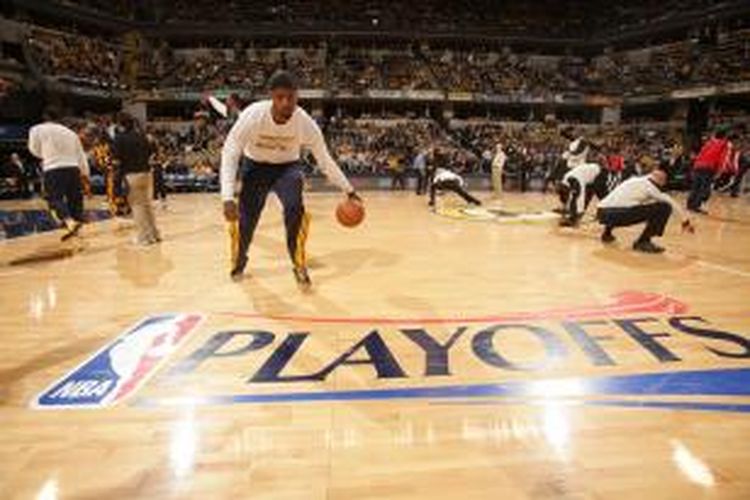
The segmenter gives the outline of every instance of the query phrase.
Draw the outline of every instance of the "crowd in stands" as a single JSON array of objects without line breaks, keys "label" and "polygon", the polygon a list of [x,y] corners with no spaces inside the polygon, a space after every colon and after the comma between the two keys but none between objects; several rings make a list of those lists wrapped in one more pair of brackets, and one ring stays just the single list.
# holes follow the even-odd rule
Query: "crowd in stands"
[{"label": "crowd in stands", "polygon": [[237,51],[226,49],[204,50],[193,52],[189,55],[182,53],[174,56],[173,71],[161,80],[160,86],[197,89],[237,88],[247,91],[258,91],[262,89],[273,71],[279,68],[294,68],[295,73],[306,88],[321,88],[325,86],[325,57],[315,47],[306,49],[283,50],[257,50]]},{"label": "crowd in stands", "polygon": [[312,2],[301,0],[285,0],[271,3],[260,0],[235,0],[231,2],[218,2],[211,0],[57,0],[59,4],[76,6],[93,11],[131,20],[151,22],[239,24],[251,19],[254,26],[294,26],[302,28],[316,28],[383,31],[406,30],[444,31],[482,31],[494,34],[551,37],[578,37],[583,34],[606,33],[642,27],[647,23],[665,23],[678,17],[735,4],[741,0],[615,0],[600,2],[588,0],[538,0],[534,2],[497,2],[490,0],[474,0],[470,2],[414,2],[398,0],[331,0]]},{"label": "crowd in stands", "polygon": [[476,155],[464,147],[446,130],[434,120],[398,118],[394,119],[352,118],[337,119],[333,118],[324,129],[334,155],[345,170],[355,174],[395,174],[408,169],[413,158],[420,152],[431,150],[438,150],[450,157],[450,161],[454,168],[461,171],[470,171],[478,166]]},{"label": "crowd in stands", "polygon": [[[304,88],[360,93],[369,90],[429,90],[537,97],[567,92],[580,92],[613,95],[632,95],[667,92],[684,87],[750,80],[750,29],[722,35],[711,45],[692,39],[630,52],[608,52],[590,59],[568,56],[543,56],[513,52],[509,48],[493,49],[477,47],[471,49],[431,48],[427,44],[365,49],[335,42],[309,46],[270,49],[239,46],[229,49],[164,50],[164,42],[155,51],[146,47],[148,64],[142,64],[140,70],[150,86],[196,90],[230,88],[254,91],[261,89],[268,76],[277,68],[288,68],[299,74]],[[91,37],[36,29],[28,39],[29,54],[34,63],[46,74],[100,87],[125,88],[122,46]],[[153,74],[160,67],[158,78]]]},{"label": "crowd in stands", "polygon": [[64,79],[71,83],[83,84],[97,87],[115,89],[123,89],[127,87],[122,79],[122,48],[118,45],[109,43],[100,38],[37,29],[27,38],[29,54],[34,63],[43,73]]},{"label": "crowd in stands", "polygon": [[[389,177],[403,185],[403,178],[409,174],[417,154],[425,154],[432,164],[453,169],[463,175],[486,176],[499,146],[507,154],[506,179],[508,188],[546,189],[561,161],[561,155],[569,142],[560,132],[572,124],[549,119],[537,122],[500,121],[483,118],[443,121],[427,118],[388,116],[383,117],[363,116],[358,118],[333,116],[320,122],[331,152],[347,175]],[[222,143],[229,126],[228,121],[200,110],[191,122],[150,122],[145,130],[156,151],[151,161],[162,168],[170,188],[174,190],[216,190]],[[636,125],[608,126],[574,125],[577,134],[583,135],[594,144],[589,160],[604,165],[617,164],[634,173],[649,171],[659,164],[669,169],[676,188],[683,187],[695,153],[682,145],[683,131],[665,123],[641,123]],[[113,121],[110,115],[88,115],[83,117],[66,119],[65,123],[78,131],[88,153],[95,186],[103,186],[103,179],[111,168],[106,149],[113,132]],[[309,175],[319,175],[311,155],[306,153],[303,157]],[[749,144],[746,134],[741,134],[735,145],[747,154]],[[9,177],[17,168],[9,162],[4,168],[4,177]],[[24,155],[25,171],[32,172],[33,159]],[[750,115],[734,116],[741,123],[750,122]],[[727,118],[722,115],[711,119]]]},{"label": "crowd in stands", "polygon": [[[251,18],[254,26],[292,25],[303,28],[391,30],[407,29],[460,30],[484,30],[494,32],[549,35],[551,31],[560,36],[570,35],[584,26],[583,16],[592,13],[585,9],[586,0],[567,0],[564,5],[556,0],[540,0],[534,3],[524,2],[499,4],[490,0],[475,0],[471,2],[418,2],[375,0],[321,1],[287,0],[273,3],[257,0],[237,0],[230,2],[218,2],[207,0],[177,0],[173,1],[145,0],[138,2],[131,0],[117,0],[110,2],[99,0],[58,0],[62,3],[122,17],[175,24],[184,23],[206,23],[239,24]],[[556,15],[558,21],[552,25],[547,22]]]}]

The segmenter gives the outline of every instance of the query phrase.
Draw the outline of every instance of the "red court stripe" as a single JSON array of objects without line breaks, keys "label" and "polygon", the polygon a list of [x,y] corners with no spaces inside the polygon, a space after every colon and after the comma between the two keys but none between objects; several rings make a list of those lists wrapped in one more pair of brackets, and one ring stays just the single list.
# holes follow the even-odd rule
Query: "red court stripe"
[{"label": "red court stripe", "polygon": [[220,311],[215,314],[232,317],[321,324],[430,324],[483,323],[570,318],[582,318],[603,317],[626,314],[649,313],[683,313],[687,311],[687,305],[667,296],[657,294],[638,292],[625,292],[615,295],[612,303],[599,306],[556,308],[541,311],[509,313],[502,315],[474,316],[400,318],[396,317],[330,317],[236,312]]}]

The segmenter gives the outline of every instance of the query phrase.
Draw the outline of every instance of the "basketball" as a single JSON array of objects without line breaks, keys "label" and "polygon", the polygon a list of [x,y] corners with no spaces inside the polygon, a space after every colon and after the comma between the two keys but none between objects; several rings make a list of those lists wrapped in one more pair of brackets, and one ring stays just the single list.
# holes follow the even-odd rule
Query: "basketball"
[{"label": "basketball", "polygon": [[364,218],[365,212],[363,204],[359,202],[351,200],[345,200],[338,204],[336,211],[336,218],[340,224],[346,227],[354,227],[359,225]]}]

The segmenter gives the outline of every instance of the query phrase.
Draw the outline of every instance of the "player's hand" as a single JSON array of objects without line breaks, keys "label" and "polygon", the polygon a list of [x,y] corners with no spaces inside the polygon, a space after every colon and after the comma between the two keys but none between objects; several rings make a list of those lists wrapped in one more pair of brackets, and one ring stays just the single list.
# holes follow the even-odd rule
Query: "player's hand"
[{"label": "player's hand", "polygon": [[227,200],[223,202],[223,213],[225,218],[227,222],[233,222],[239,219],[239,213],[237,205],[234,200]]},{"label": "player's hand", "polygon": [[687,219],[682,222],[682,228],[683,232],[686,232],[690,234],[694,234],[695,232],[695,228],[691,221]]},{"label": "player's hand", "polygon": [[347,194],[347,196],[350,201],[354,201],[358,203],[363,204],[363,201],[361,197],[354,191],[351,192]]}]

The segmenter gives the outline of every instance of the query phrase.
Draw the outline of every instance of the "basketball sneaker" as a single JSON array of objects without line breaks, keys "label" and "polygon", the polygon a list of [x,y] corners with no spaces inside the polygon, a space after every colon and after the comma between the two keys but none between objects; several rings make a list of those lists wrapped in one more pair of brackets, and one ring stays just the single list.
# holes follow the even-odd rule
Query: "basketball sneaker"
[{"label": "basketball sneaker", "polygon": [[67,230],[65,234],[61,237],[61,241],[66,241],[75,236],[77,236],[80,230],[83,226],[83,223],[79,221],[76,221],[71,224],[66,224]]},{"label": "basketball sneaker", "polygon": [[633,245],[633,250],[640,252],[654,254],[664,253],[665,249],[655,244],[649,240],[643,241],[636,241]]},{"label": "basketball sneaker", "polygon": [[295,279],[299,287],[304,290],[308,290],[312,287],[312,283],[308,273],[307,268],[303,267],[294,267],[293,271]]}]

